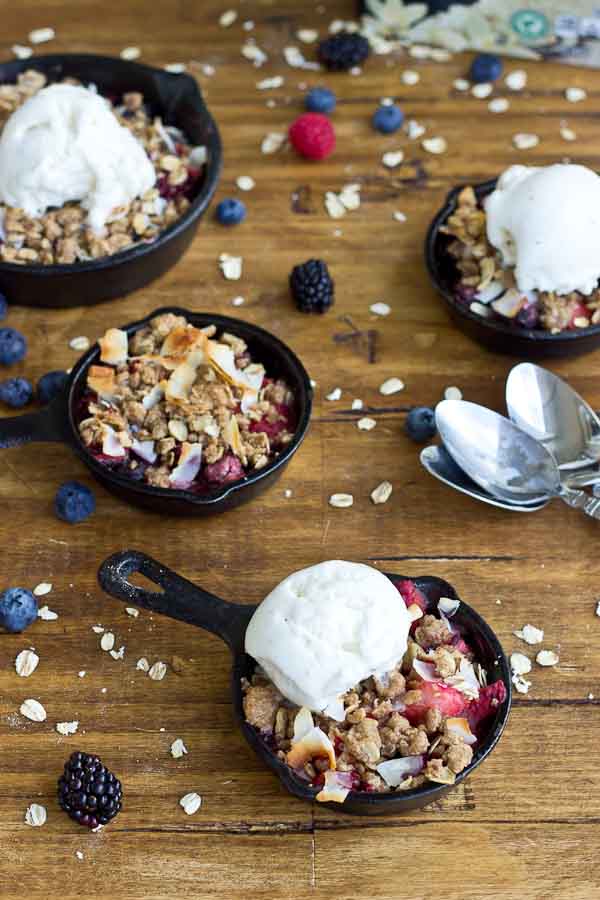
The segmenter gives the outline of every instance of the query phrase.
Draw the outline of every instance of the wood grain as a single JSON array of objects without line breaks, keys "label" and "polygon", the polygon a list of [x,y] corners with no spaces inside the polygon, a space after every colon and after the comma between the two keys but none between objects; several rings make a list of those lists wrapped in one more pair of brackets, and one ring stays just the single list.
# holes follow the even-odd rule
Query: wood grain
[{"label": "wood grain", "polygon": [[[125,45],[138,44],[148,63],[186,62],[197,76],[225,139],[225,168],[216,199],[236,194],[235,177],[251,174],[257,187],[243,196],[249,211],[246,225],[225,231],[208,214],[190,251],[174,270],[143,292],[100,307],[67,311],[11,310],[8,323],[26,332],[32,351],[13,373],[36,377],[75,362],[67,341],[81,333],[93,340],[110,325],[120,325],[168,303],[233,315],[232,298],[241,293],[247,302],[235,313],[272,330],[295,349],[318,384],[311,434],[277,486],[250,506],[211,520],[191,522],[139,512],[97,488],[98,513],[77,528],[54,519],[51,501],[60,482],[73,477],[95,487],[83,466],[61,445],[29,446],[1,453],[0,490],[5,512],[0,524],[4,584],[54,583],[46,602],[60,615],[56,622],[38,622],[25,636],[0,636],[0,876],[4,900],[224,898],[428,900],[437,894],[455,900],[587,900],[596,894],[600,786],[595,753],[600,722],[600,623],[595,614],[600,573],[595,524],[557,503],[532,516],[509,515],[443,489],[420,469],[416,448],[402,432],[410,406],[436,403],[447,385],[457,384],[467,398],[501,409],[504,380],[513,362],[474,345],[451,325],[424,271],[422,245],[428,222],[455,182],[492,177],[512,162],[548,163],[565,157],[599,168],[597,111],[600,100],[596,72],[514,62],[529,72],[529,88],[518,96],[498,87],[510,100],[510,111],[494,117],[483,102],[459,94],[451,84],[469,65],[465,55],[443,65],[397,56],[370,59],[359,78],[291,70],[281,56],[299,27],[320,27],[352,15],[352,3],[330,0],[320,14],[309,1],[248,0],[239,3],[239,21],[228,30],[217,25],[225,4],[187,0],[104,0],[27,0],[3,6],[3,56],[35,26],[55,26],[58,39],[43,49],[117,54]],[[134,620],[96,587],[96,568],[108,554],[126,547],[140,548],[226,599],[257,603],[289,571],[333,556],[368,562],[390,572],[444,576],[495,627],[507,652],[530,650],[512,634],[528,622],[545,629],[544,646],[561,652],[557,669],[534,668],[531,693],[517,699],[503,742],[477,773],[440,804],[408,816],[366,820],[303,804],[289,797],[237,734],[229,704],[229,651],[213,636],[145,612]],[[97,751],[125,782],[125,810],[103,834],[78,830],[55,806],[54,785],[65,758],[74,747]],[[290,150],[263,157],[259,145],[267,131],[284,131],[302,107],[302,84],[328,83],[338,94],[336,153],[319,165],[301,162]],[[326,317],[304,317],[294,310],[287,292],[289,268],[310,256],[325,257],[336,280],[336,306]],[[375,135],[369,119],[382,96],[395,96],[408,114],[448,140],[448,153],[432,157],[403,135]],[[599,409],[600,354],[551,365]],[[361,182],[361,208],[336,223],[324,213],[323,194],[352,181]],[[376,363],[335,335],[349,332],[348,316],[357,328],[378,330]],[[256,70],[241,55],[243,19],[257,23],[252,34],[269,55],[268,65]],[[238,284],[223,281],[216,263],[221,251],[244,256],[244,277]],[[12,665],[17,652],[32,645],[40,655],[40,667],[29,680],[17,678]],[[100,650],[96,623],[112,630],[127,652],[119,663]],[[24,698],[37,697],[48,710],[46,723],[30,723],[17,714]],[[169,664],[165,680],[154,684],[134,666],[141,656]],[[25,809],[33,800],[48,806],[48,824],[37,830],[23,824]],[[350,402],[359,396],[378,425],[371,433],[359,432]],[[516,131],[534,131],[542,139],[534,151],[517,152],[510,141]],[[189,819],[176,802],[191,789],[204,797],[200,812]],[[395,489],[387,505],[374,507],[369,492],[385,478]],[[406,162],[393,172],[380,165],[384,151],[402,148]],[[406,390],[383,398],[377,388],[389,376],[402,377]],[[574,107],[562,95],[567,84],[584,86],[589,99]],[[331,509],[328,496],[346,490],[356,498],[352,509]],[[286,79],[282,89],[260,93],[254,82],[279,73]],[[376,320],[368,306],[379,299],[392,305],[390,317]],[[180,736],[190,750],[182,760],[172,760],[168,746]],[[410,89],[399,81],[403,68],[417,68],[422,80]],[[61,738],[54,724],[76,718],[79,734]],[[558,135],[562,119],[577,131],[577,142],[567,145]],[[344,393],[336,404],[323,399],[337,385]],[[202,74],[202,62],[216,67],[212,78]],[[395,209],[407,214],[403,225],[392,219]]]}]

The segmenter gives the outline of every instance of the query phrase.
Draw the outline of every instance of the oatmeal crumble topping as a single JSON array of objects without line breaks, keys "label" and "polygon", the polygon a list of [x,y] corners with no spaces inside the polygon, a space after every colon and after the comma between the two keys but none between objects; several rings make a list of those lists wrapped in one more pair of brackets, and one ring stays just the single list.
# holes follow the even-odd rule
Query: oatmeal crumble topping
[{"label": "oatmeal crumble topping", "polygon": [[83,442],[96,459],[150,485],[163,488],[181,488],[206,491],[217,485],[241,479],[249,472],[262,469],[292,441],[295,425],[294,396],[284,380],[268,378],[263,366],[252,359],[244,340],[226,331],[217,336],[216,328],[195,329],[183,317],[168,313],[154,318],[149,325],[136,332],[129,341],[125,332],[110,328],[100,340],[100,365],[92,365],[88,371],[87,390],[81,404],[79,431]]},{"label": "oatmeal crumble topping", "polygon": [[459,629],[444,616],[445,609],[450,617],[457,611],[459,602],[441,599],[436,616],[414,583],[405,581],[395,584],[415,620],[405,657],[384,678],[368,678],[343,695],[344,718],[342,722],[291,704],[259,668],[250,680],[242,679],[244,715],[280,760],[287,763],[298,776],[320,790],[315,799],[343,801],[350,790],[377,792],[418,789],[428,781],[453,785],[457,775],[471,763],[478,740],[485,734],[485,723],[507,696],[501,680],[487,686],[485,674]]},{"label": "oatmeal crumble topping", "polygon": [[[137,243],[149,243],[187,211],[201,181],[203,167],[197,164],[195,150],[178,129],[164,125],[160,117],[152,115],[140,92],[128,92],[121,98],[110,99],[111,108],[121,125],[129,129],[142,144],[155,168],[156,185],[126,206],[115,209],[101,234],[94,232],[86,223],[87,213],[78,202],[68,203],[37,218],[30,218],[21,209],[0,205],[0,261],[13,263],[64,264],[93,260],[119,252]],[[11,114],[27,100],[47,85],[46,75],[31,68],[20,74],[15,84],[0,84],[0,130]],[[64,83],[78,84],[74,79],[64,79]]]}]

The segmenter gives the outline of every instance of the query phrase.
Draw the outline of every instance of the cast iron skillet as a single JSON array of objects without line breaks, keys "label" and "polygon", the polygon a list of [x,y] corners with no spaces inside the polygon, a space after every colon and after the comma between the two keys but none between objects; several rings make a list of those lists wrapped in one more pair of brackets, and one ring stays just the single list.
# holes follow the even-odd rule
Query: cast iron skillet
[{"label": "cast iron skillet", "polygon": [[[486,319],[470,311],[469,306],[456,300],[454,290],[458,274],[453,261],[445,251],[449,239],[439,231],[457,207],[457,197],[465,185],[459,185],[450,191],[442,208],[437,213],[428,230],[425,245],[425,257],[427,268],[434,285],[446,302],[452,319],[462,331],[491,350],[529,359],[562,358],[579,355],[597,349],[600,345],[600,324],[581,329],[553,334],[547,331],[513,326],[498,319]],[[479,201],[495,189],[497,178],[473,186]]]},{"label": "cast iron skillet", "polygon": [[[110,595],[130,605],[137,605],[213,632],[226,642],[233,654],[232,697],[235,716],[245,739],[291,794],[301,799],[312,801],[319,788],[311,788],[303,781],[267,747],[253,727],[245,721],[241,678],[251,678],[256,662],[244,652],[244,639],[247,626],[256,606],[229,603],[193,584],[141,552],[127,550],[110,556],[101,566],[98,575],[101,587]],[[487,669],[489,682],[503,679],[508,699],[498,708],[495,718],[489,721],[487,737],[478,745],[471,764],[455,778],[457,785],[478,766],[495,747],[507,722],[511,703],[511,686],[509,666],[497,637],[476,611],[462,602],[452,621],[460,625],[482,664]],[[411,791],[383,793],[351,792],[342,804],[332,802],[324,804],[337,811],[366,815],[404,812],[422,807],[444,796],[453,786],[433,784]],[[438,577],[424,576],[413,580],[434,608],[441,597],[460,599],[451,585]],[[134,585],[127,579],[138,572],[157,585],[158,591],[152,592]],[[401,581],[403,576],[387,575],[393,581]],[[397,602],[404,602],[399,592]]]},{"label": "cast iron skillet", "polygon": [[83,54],[62,54],[35,57],[27,60],[17,60],[0,64],[0,83],[15,82],[18,74],[30,68],[45,73],[50,82],[70,76],[97,85],[100,93],[111,96],[131,91],[140,91],[165,124],[179,127],[193,144],[207,146],[207,160],[199,191],[187,212],[149,244],[140,244],[111,256],[88,262],[48,265],[35,264],[17,265],[0,261],[0,288],[12,304],[48,307],[69,307],[89,305],[125,295],[144,286],[170,269],[188,247],[215,191],[222,166],[222,150],[218,129],[204,102],[195,80],[184,73],[178,75],[137,63],[114,58]]},{"label": "cast iron skillet", "polygon": [[155,316],[170,312],[184,317],[198,328],[214,323],[219,331],[225,330],[244,339],[254,359],[264,364],[269,375],[285,378],[295,396],[298,422],[295,434],[289,445],[268,465],[238,481],[223,485],[206,494],[199,495],[186,490],[176,490],[153,487],[107,468],[92,457],[79,437],[75,413],[86,386],[87,372],[90,365],[99,362],[99,348],[96,343],[74,366],[64,391],[41,411],[14,417],[0,418],[0,450],[31,442],[59,441],[67,444],[87,466],[98,481],[123,500],[166,515],[205,515],[225,511],[251,499],[275,482],[302,442],[308,428],[312,404],[312,390],[309,378],[301,362],[290,348],[273,335],[259,327],[241,320],[209,313],[198,313],[175,307],[164,307],[156,310],[141,320],[122,327],[130,336],[145,325]]}]

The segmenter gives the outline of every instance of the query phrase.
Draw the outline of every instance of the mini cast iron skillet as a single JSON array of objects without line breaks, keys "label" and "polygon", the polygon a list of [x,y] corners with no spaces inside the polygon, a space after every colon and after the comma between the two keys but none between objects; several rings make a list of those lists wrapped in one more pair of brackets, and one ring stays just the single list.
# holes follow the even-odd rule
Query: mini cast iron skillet
[{"label": "mini cast iron skillet", "polygon": [[[130,605],[136,605],[210,631],[225,640],[233,654],[232,683],[232,697],[235,716],[245,739],[263,761],[277,776],[288,791],[300,799],[312,801],[319,789],[310,787],[270,751],[252,726],[245,721],[241,678],[251,678],[256,664],[244,651],[244,639],[247,626],[257,606],[228,603],[188,581],[141,552],[128,550],[112,555],[101,565],[98,576],[101,587],[110,595]],[[459,625],[487,671],[489,683],[502,678],[507,692],[507,699],[498,709],[494,719],[489,719],[487,737],[478,744],[472,762],[456,779],[457,785],[482,762],[497,744],[508,718],[511,702],[511,686],[509,666],[498,639],[488,625],[472,608],[462,602],[452,621]],[[431,784],[412,791],[383,793],[351,792],[342,804],[332,802],[324,804],[335,810],[363,815],[406,812],[422,807],[444,796],[454,786]],[[440,597],[459,599],[451,585],[436,577],[424,576],[413,580],[435,610]],[[134,585],[127,579],[138,572],[157,585],[157,592],[152,592]],[[402,575],[387,575],[393,581],[403,580]],[[404,602],[399,592],[398,603]]]},{"label": "mini cast iron skillet", "polygon": [[[553,334],[547,331],[513,326],[498,319],[487,319],[470,311],[468,304],[462,304],[455,297],[454,286],[458,277],[458,272],[451,258],[445,251],[450,239],[439,231],[456,208],[458,195],[465,185],[459,185],[449,192],[444,205],[436,215],[428,230],[425,245],[425,260],[433,284],[446,302],[452,319],[462,331],[491,350],[529,359],[560,358],[579,355],[597,349],[600,345],[600,324],[581,329]],[[473,186],[477,199],[481,200],[495,189],[497,178]]]},{"label": "mini cast iron skillet", "polygon": [[223,485],[206,494],[198,494],[185,490],[175,490],[153,487],[110,469],[94,459],[80,439],[77,427],[76,412],[86,388],[87,371],[90,365],[99,362],[99,347],[96,343],[73,367],[65,391],[41,411],[14,417],[0,418],[0,449],[14,447],[24,443],[56,441],[66,443],[87,466],[95,477],[103,486],[123,500],[166,515],[206,515],[224,511],[250,500],[276,481],[304,438],[308,427],[312,404],[312,390],[309,378],[301,362],[290,348],[273,335],[257,326],[238,319],[207,313],[197,313],[175,307],[164,307],[156,310],[141,320],[122,327],[130,336],[145,326],[155,316],[169,312],[186,317],[189,322],[198,327],[214,324],[219,331],[225,330],[245,340],[254,359],[264,364],[269,375],[284,378],[294,393],[297,413],[297,426],[293,439],[277,458],[262,469],[238,481]]},{"label": "mini cast iron skillet", "polygon": [[115,58],[83,54],[44,55],[0,64],[0,83],[14,83],[21,72],[31,69],[43,72],[51,83],[67,77],[75,77],[85,84],[94,83],[102,95],[119,96],[129,91],[139,91],[165,124],[179,127],[193,145],[206,145],[207,159],[198,193],[187,212],[158,236],[152,243],[138,245],[111,256],[88,262],[47,265],[35,264],[17,265],[0,261],[0,288],[12,304],[48,307],[69,307],[89,305],[125,295],[144,286],[170,269],[188,247],[215,191],[222,166],[222,151],[219,133],[193,77],[183,74],[171,74],[163,70]]}]

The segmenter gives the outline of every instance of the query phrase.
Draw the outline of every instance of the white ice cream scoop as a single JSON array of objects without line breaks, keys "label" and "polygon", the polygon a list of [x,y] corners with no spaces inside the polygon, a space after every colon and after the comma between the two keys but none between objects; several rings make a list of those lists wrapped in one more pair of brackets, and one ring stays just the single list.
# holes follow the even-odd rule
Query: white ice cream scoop
[{"label": "white ice cream scoop", "polygon": [[382,676],[400,662],[405,653],[411,620],[401,596],[390,580],[379,571],[366,565],[337,560],[331,560],[293,573],[278,585],[257,608],[246,630],[245,649],[262,667],[287,700],[316,712],[325,711],[334,718],[343,719],[343,708],[339,697],[362,680],[373,675]]},{"label": "white ice cream scoop", "polygon": [[505,266],[515,266],[515,277],[519,289],[524,292],[532,290],[555,292],[561,295],[576,291],[588,295],[596,288],[600,275],[600,176],[584,165],[556,164],[545,167],[512,166],[501,175],[495,189],[485,202],[488,240],[500,251]]},{"label": "white ice cream scoop", "polygon": [[28,216],[35,217],[42,215],[51,207],[59,207],[69,201],[81,201],[83,207],[89,211],[88,223],[97,233],[101,230],[114,209],[128,204],[154,185],[156,178],[154,168],[142,145],[127,128],[120,125],[104,98],[83,87],[67,84],[55,84],[43,89],[29,99],[8,118],[0,137],[0,200],[10,206],[23,209]]}]

